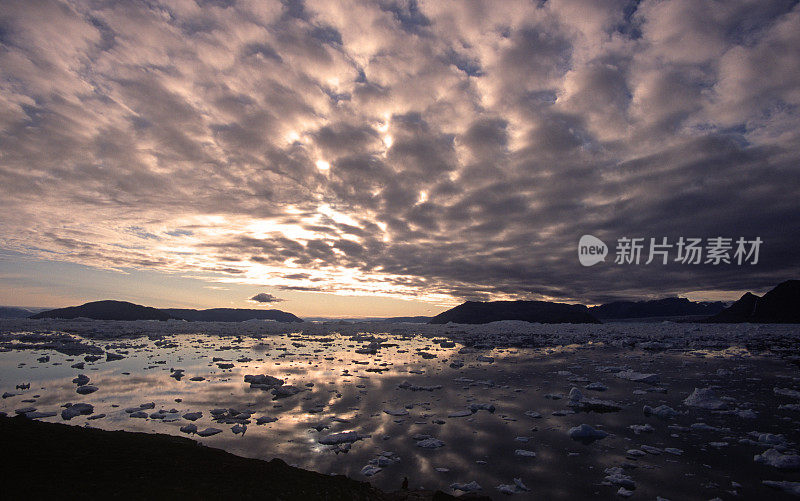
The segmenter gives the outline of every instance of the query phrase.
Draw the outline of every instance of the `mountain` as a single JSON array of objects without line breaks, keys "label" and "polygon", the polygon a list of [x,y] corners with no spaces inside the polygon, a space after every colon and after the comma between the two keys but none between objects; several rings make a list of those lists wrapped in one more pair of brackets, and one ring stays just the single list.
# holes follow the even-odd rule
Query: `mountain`
[{"label": "mountain", "polygon": [[36,312],[26,308],[0,306],[0,318],[27,318]]},{"label": "mountain", "polygon": [[586,306],[577,304],[556,303],[544,301],[507,301],[477,302],[469,301],[462,304],[433,317],[429,323],[434,324],[442,324],[450,322],[469,324],[480,324],[504,320],[518,320],[543,323],[601,323],[596,318],[590,315]]},{"label": "mountain", "polygon": [[428,316],[412,316],[408,317],[390,317],[380,320],[385,323],[427,323],[433,318]]},{"label": "mountain", "polygon": [[155,308],[147,307],[124,301],[105,300],[86,303],[78,306],[48,310],[29,316],[34,319],[51,318],[71,319],[81,317],[102,320],[159,320],[164,321],[170,318],[168,314]]},{"label": "mountain", "polygon": [[672,297],[657,300],[641,301],[618,301],[588,308],[590,313],[601,320],[612,319],[623,319],[657,317],[709,316],[721,312],[726,306],[724,302],[694,302],[684,298]]},{"label": "mountain", "polygon": [[800,280],[788,280],[778,285],[767,293],[760,297],[748,292],[732,305],[721,312],[704,321],[711,323],[740,323],[744,322],[757,323],[800,323]]},{"label": "mountain", "polygon": [[273,309],[269,310],[249,309],[215,308],[202,310],[188,309],[161,309],[161,311],[169,315],[171,318],[190,321],[240,322],[250,320],[274,320],[280,322],[303,322],[303,320],[290,313]]}]

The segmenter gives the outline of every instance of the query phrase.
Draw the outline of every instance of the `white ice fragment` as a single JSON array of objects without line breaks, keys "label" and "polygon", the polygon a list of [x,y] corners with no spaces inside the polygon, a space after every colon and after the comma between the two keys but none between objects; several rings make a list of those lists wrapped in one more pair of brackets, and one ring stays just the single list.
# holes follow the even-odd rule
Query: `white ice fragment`
[{"label": "white ice fragment", "polygon": [[641,373],[630,370],[616,372],[615,376],[619,378],[628,380],[636,382],[640,382],[652,384],[658,383],[659,379],[659,375],[651,373]]},{"label": "white ice fragment", "polygon": [[453,490],[459,490],[465,492],[475,492],[483,489],[476,481],[473,481],[465,484],[455,483],[451,484],[450,487]]},{"label": "white ice fragment", "polygon": [[222,430],[216,428],[210,427],[198,432],[197,431],[197,435],[203,437],[213,436],[222,432]]},{"label": "white ice fragment", "polygon": [[334,445],[346,443],[352,443],[365,438],[369,438],[369,435],[361,435],[355,431],[349,431],[347,432],[334,433],[318,439],[318,443],[325,445]]},{"label": "white ice fragment", "polygon": [[708,387],[706,388],[695,388],[693,392],[683,401],[684,405],[706,409],[717,410],[726,407],[726,402],[718,398],[712,388]]},{"label": "white ice fragment", "polygon": [[372,476],[376,474],[381,471],[382,471],[382,468],[372,465],[365,465],[361,470],[361,474],[368,477]]},{"label": "white ice fragment", "polygon": [[417,446],[422,448],[429,449],[433,449],[442,447],[446,444],[442,441],[434,438],[427,438],[416,443]]},{"label": "white ice fragment", "polygon": [[568,433],[573,440],[586,441],[592,441],[604,438],[608,436],[608,433],[602,430],[598,430],[587,424],[581,424],[581,425],[571,428]]},{"label": "white ice fragment", "polygon": [[782,491],[795,496],[800,496],[800,482],[782,481],[777,481],[765,480],[761,482],[768,486]]},{"label": "white ice fragment", "polygon": [[515,449],[515,456],[522,457],[535,457],[536,453],[533,451],[521,449],[517,449],[516,451]]},{"label": "white ice fragment", "polygon": [[783,454],[776,449],[772,448],[759,455],[754,455],[754,461],[760,463],[780,469],[793,470],[800,469],[800,456],[793,454]]},{"label": "white ice fragment", "polygon": [[394,416],[405,416],[409,414],[408,410],[404,409],[395,410],[387,409],[383,411],[383,412],[389,415]]}]

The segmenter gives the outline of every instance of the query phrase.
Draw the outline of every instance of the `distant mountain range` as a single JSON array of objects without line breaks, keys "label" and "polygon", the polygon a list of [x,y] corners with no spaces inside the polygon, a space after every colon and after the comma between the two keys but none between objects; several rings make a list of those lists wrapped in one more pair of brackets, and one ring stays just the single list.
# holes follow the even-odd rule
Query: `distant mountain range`
[{"label": "distant mountain range", "polygon": [[[503,320],[518,320],[543,323],[598,323],[602,321],[645,320],[699,321],[713,323],[800,323],[800,280],[787,280],[760,297],[749,292],[727,308],[723,302],[696,302],[677,297],[644,301],[618,301],[588,308],[584,305],[537,301],[522,301],[466,302],[431,318],[423,316],[368,319],[372,321],[443,324],[450,322],[469,324],[480,324]],[[159,309],[122,301],[105,300],[92,302],[77,306],[36,312],[35,308],[0,307],[0,318],[62,318],[69,319],[81,317],[103,320],[170,320],[236,322],[251,320],[272,320],[280,322],[304,322],[292,313],[276,310],[216,308],[203,310],[170,308]]]},{"label": "distant mountain range", "polygon": [[265,310],[249,309],[215,308],[202,310],[188,309],[161,309],[160,311],[167,313],[171,318],[190,321],[237,322],[251,320],[272,320],[280,322],[300,322],[304,321],[291,313],[275,309]]},{"label": "distant mountain range", "polygon": [[590,315],[586,306],[578,304],[570,304],[541,301],[511,301],[477,302],[469,301],[433,317],[429,323],[434,324],[444,324],[450,322],[466,324],[480,324],[504,320],[517,320],[544,323],[601,323],[598,319]]},{"label": "distant mountain range", "polygon": [[663,317],[708,316],[717,314],[726,308],[726,302],[693,302],[686,298],[671,297],[657,300],[639,301],[618,301],[588,308],[590,313],[601,320],[616,319],[627,319]]},{"label": "distant mountain range", "polygon": [[34,319],[51,318],[73,319],[78,317],[102,320],[121,320],[125,321],[140,320],[157,320],[164,321],[172,319],[194,321],[238,322],[254,319],[259,320],[273,320],[281,322],[303,322],[293,314],[277,310],[235,309],[221,308],[201,310],[187,309],[158,309],[121,301],[105,300],[86,303],[78,306],[48,310],[29,316]]},{"label": "distant mountain range", "polygon": [[800,323],[800,280],[787,280],[760,297],[749,292],[745,293],[740,299],[724,310],[704,321],[711,323]]}]

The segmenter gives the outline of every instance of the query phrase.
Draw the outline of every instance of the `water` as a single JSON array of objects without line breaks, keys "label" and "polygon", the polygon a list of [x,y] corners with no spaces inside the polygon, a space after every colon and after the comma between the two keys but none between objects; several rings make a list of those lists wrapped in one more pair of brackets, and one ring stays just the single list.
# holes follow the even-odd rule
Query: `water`
[{"label": "water", "polygon": [[[69,368],[86,355],[67,355],[52,349],[13,349],[0,353],[0,392],[21,393],[0,401],[0,410],[13,414],[15,409],[32,406],[41,411],[59,411],[67,401],[94,404],[94,415],[105,413],[107,417],[93,421],[82,415],[67,422],[71,425],[183,435],[178,429],[190,422],[184,419],[173,422],[133,418],[123,409],[152,401],[157,409],[204,413],[195,425],[223,429],[221,434],[195,440],[243,456],[264,459],[279,457],[291,464],[325,473],[341,473],[388,490],[397,490],[406,476],[411,486],[452,492],[450,484],[476,481],[492,498],[504,497],[496,487],[519,478],[532,491],[515,494],[516,499],[573,499],[593,496],[614,497],[619,487],[605,482],[607,468],[624,465],[624,471],[635,483],[635,499],[710,499],[714,497],[751,499],[784,494],[763,485],[762,480],[800,481],[797,471],[784,471],[754,462],[753,456],[770,448],[765,444],[739,443],[753,431],[783,434],[789,451],[798,439],[798,411],[778,410],[778,405],[798,401],[774,394],[773,387],[796,388],[800,387],[796,366],[779,357],[734,346],[718,349],[669,349],[655,352],[596,343],[550,347],[462,350],[464,345],[420,335],[377,335],[382,343],[376,353],[355,353],[369,347],[372,338],[339,335],[309,336],[291,332],[260,338],[198,334],[178,334],[156,341],[144,336],[110,341],[80,339],[84,344],[126,356],[123,360],[87,362],[83,370]],[[727,410],[751,409],[758,414],[755,420],[682,405],[682,401],[695,387],[714,387],[718,396],[729,398]],[[548,394],[568,394],[574,386],[586,396],[617,402],[623,408],[616,413],[570,412],[569,398],[549,399]],[[277,399],[268,391],[252,388],[243,380],[246,374],[267,374],[305,390],[294,396]],[[254,412],[244,436],[232,433],[230,424],[216,423],[209,411],[218,407]],[[318,442],[322,436],[351,430],[368,437],[355,442],[346,454]],[[568,438],[569,428],[585,423],[611,435],[587,445]],[[393,451],[401,459],[368,479],[359,472],[383,451]],[[614,377],[620,367],[660,375],[658,384],[638,383]],[[663,403],[683,413],[672,420],[643,415],[643,405],[657,407]],[[644,446],[682,449],[682,455],[665,453],[631,457],[626,451]],[[88,395],[77,395],[73,377],[84,373],[99,390]],[[493,404],[495,411],[479,410],[465,417],[447,417],[471,404]],[[446,443],[439,449],[418,448],[415,435],[428,435]],[[414,391],[399,387],[406,381],[412,385],[438,386],[442,389]],[[609,389],[601,393],[583,388],[590,382],[603,382]],[[716,427],[716,432],[686,429],[698,421]],[[629,426],[648,423],[655,431],[636,434]],[[274,423],[255,425],[259,416],[277,417]],[[186,375],[179,381],[170,376],[172,369],[184,369]],[[535,451],[536,457],[517,457],[516,449]],[[407,409],[407,416],[392,416],[383,411]],[[30,390],[15,390],[16,385],[29,383]],[[525,411],[537,411],[542,418],[530,418]],[[453,361],[464,361],[463,368],[450,367]],[[43,420],[64,423],[60,415]],[[234,363],[232,369],[220,369],[219,364]],[[480,356],[494,358],[493,362],[477,361]],[[47,363],[36,360],[49,355]]]}]

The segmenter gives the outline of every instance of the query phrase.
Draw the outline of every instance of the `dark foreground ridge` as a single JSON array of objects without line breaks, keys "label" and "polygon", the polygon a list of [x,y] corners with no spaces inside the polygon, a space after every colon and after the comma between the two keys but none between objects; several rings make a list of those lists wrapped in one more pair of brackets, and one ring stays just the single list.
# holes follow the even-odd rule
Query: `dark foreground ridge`
[{"label": "dark foreground ridge", "polygon": [[275,309],[267,310],[219,308],[202,310],[188,309],[159,309],[122,301],[104,300],[86,303],[78,306],[49,310],[38,313],[29,317],[33,319],[52,318],[70,319],[79,318],[87,318],[99,320],[119,320],[124,321],[147,320],[156,320],[165,321],[171,319],[194,321],[223,322],[237,322],[251,320],[274,320],[280,322],[303,322],[300,318],[290,313]]},{"label": "dark foreground ridge", "polygon": [[[386,494],[367,483],[356,481],[342,475],[330,476],[293,467],[278,459],[267,461],[239,457],[219,449],[205,447],[187,438],[166,435],[103,430],[36,421],[19,416],[14,418],[0,417],[0,435],[4,449],[0,463],[4,475],[3,492],[5,498],[36,499],[56,498],[95,499],[210,499],[311,500],[442,501],[459,499],[439,491],[401,491]],[[486,497],[465,499],[491,499]]]},{"label": "dark foreground ridge", "polygon": [[721,312],[707,319],[706,322],[713,323],[800,323],[800,280],[789,280],[781,283],[761,297],[755,295],[749,292],[745,293],[739,300]]},{"label": "dark foreground ridge", "polygon": [[480,324],[504,320],[517,320],[542,323],[601,323],[596,318],[590,315],[586,306],[578,304],[570,304],[541,301],[509,301],[477,302],[469,301],[435,316],[430,320],[430,324],[444,324],[450,322],[466,324]]}]

